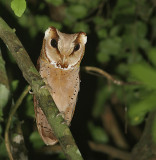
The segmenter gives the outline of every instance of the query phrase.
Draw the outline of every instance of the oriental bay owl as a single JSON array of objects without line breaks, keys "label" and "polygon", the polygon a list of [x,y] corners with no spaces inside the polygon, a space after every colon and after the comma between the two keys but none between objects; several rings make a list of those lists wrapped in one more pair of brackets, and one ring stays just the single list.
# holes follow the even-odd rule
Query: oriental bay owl
[{"label": "oriental bay owl", "polygon": [[[37,68],[46,85],[46,86],[50,93],[59,111],[62,113],[65,120],[68,125],[69,125],[72,119],[74,113],[80,82],[79,73],[80,67],[80,63],[84,54],[85,49],[85,45],[87,41],[87,37],[85,33],[81,32],[74,34],[68,34],[62,33],[55,28],[51,27],[46,30],[43,42],[41,53],[37,63]],[[34,95],[34,105],[37,125],[39,133],[46,145],[53,145],[58,142],[56,138],[53,134],[53,131],[48,122],[47,119],[39,105]]]}]

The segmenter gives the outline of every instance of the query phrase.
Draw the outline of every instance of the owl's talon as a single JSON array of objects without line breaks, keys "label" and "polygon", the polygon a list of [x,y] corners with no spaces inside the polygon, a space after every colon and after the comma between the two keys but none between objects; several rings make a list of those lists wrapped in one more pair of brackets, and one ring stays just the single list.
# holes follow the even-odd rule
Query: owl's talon
[{"label": "owl's talon", "polygon": [[44,85],[40,87],[42,88],[40,89],[45,88],[46,88],[46,85]]},{"label": "owl's talon", "polygon": [[29,90],[29,94],[33,95],[35,93],[31,90]]},{"label": "owl's talon", "polygon": [[66,124],[66,122],[64,121],[60,124]]},{"label": "owl's talon", "polygon": [[63,119],[65,117],[65,113],[63,112],[59,112],[61,113],[58,113],[56,117],[61,116],[62,116]]},{"label": "owl's talon", "polygon": [[48,84],[46,85],[41,86],[41,89],[48,89],[51,93],[52,91],[52,89]]},{"label": "owl's talon", "polygon": [[65,120],[60,124],[65,124],[69,126],[72,125],[67,121],[69,120]]}]

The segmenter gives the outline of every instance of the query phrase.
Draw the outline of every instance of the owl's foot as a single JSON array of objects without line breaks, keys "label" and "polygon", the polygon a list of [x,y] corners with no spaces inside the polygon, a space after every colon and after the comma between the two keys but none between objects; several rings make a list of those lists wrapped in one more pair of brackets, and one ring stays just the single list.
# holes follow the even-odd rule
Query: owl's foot
[{"label": "owl's foot", "polygon": [[64,124],[65,124],[69,126],[70,128],[71,125],[69,121],[67,120],[65,120],[61,123]]},{"label": "owl's foot", "polygon": [[45,85],[44,85],[40,88],[43,88],[49,90],[49,92],[52,92],[52,88],[47,84]]}]

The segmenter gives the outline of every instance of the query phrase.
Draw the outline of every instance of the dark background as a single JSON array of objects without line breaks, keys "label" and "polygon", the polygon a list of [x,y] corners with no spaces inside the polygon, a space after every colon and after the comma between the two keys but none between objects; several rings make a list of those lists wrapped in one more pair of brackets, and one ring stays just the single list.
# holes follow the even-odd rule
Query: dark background
[{"label": "dark background", "polygon": [[[70,127],[76,142],[84,158],[90,160],[103,160],[101,159],[113,160],[118,158],[112,158],[112,154],[108,154],[96,147],[98,144],[111,146],[115,148],[126,152],[130,152],[141,136],[144,128],[144,121],[148,113],[154,110],[156,102],[149,99],[151,95],[155,94],[154,81],[156,79],[151,80],[152,82],[148,84],[148,80],[156,76],[154,72],[156,61],[154,60],[156,52],[155,44],[156,40],[156,13],[155,8],[156,4],[155,0],[148,1],[144,0],[81,0],[45,0],[41,1],[37,0],[28,0],[26,9],[22,17],[17,17],[14,13],[10,6],[11,1],[0,0],[0,15],[7,23],[10,27],[16,29],[16,33],[24,46],[35,65],[39,56],[45,31],[49,26],[53,26],[65,33],[73,33],[81,31],[86,32],[88,38],[85,55],[82,61],[80,75],[81,79],[80,90],[74,116]],[[22,123],[22,128],[28,153],[30,159],[64,159],[63,153],[55,153],[52,151],[47,155],[47,148],[43,151],[44,145],[37,132],[34,115],[32,95],[27,95],[19,109],[17,111],[17,115]],[[0,41],[0,46],[3,57],[6,63],[6,68],[9,81],[12,91],[12,96],[15,102],[24,89],[27,84],[11,55],[2,41]],[[95,73],[94,75],[88,74],[84,68],[86,66],[91,66],[100,68],[112,75],[115,79],[126,82],[131,82],[138,81],[146,85],[117,85],[106,79],[108,78]],[[11,105],[7,105],[4,109],[0,108],[3,112],[3,118],[0,123],[1,127],[0,132],[0,159],[7,159],[7,155],[4,144],[4,132],[6,120]],[[95,146],[95,148],[91,147],[90,140]],[[15,127],[13,122],[11,130]],[[143,69],[147,65],[148,70]],[[147,74],[152,70],[153,74]],[[153,129],[153,134],[156,132]]]}]

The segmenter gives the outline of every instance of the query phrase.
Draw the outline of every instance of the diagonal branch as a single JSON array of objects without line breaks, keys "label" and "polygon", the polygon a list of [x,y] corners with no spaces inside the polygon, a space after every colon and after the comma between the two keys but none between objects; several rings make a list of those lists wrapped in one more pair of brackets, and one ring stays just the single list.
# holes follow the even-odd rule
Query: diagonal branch
[{"label": "diagonal branch", "polygon": [[44,87],[41,87],[45,84],[44,83],[42,79],[36,69],[26,51],[19,40],[14,32],[14,30],[9,27],[4,20],[0,17],[0,37],[4,42],[10,51],[17,63],[23,74],[23,75],[26,80],[30,85],[41,107],[41,108],[46,116],[49,123],[53,129],[55,135],[58,139],[61,145],[62,149],[65,154],[66,158],[70,160],[81,160],[83,159],[79,150],[77,146],[67,125],[66,124],[62,124],[63,119],[62,116],[56,116],[59,112],[48,90]]}]

